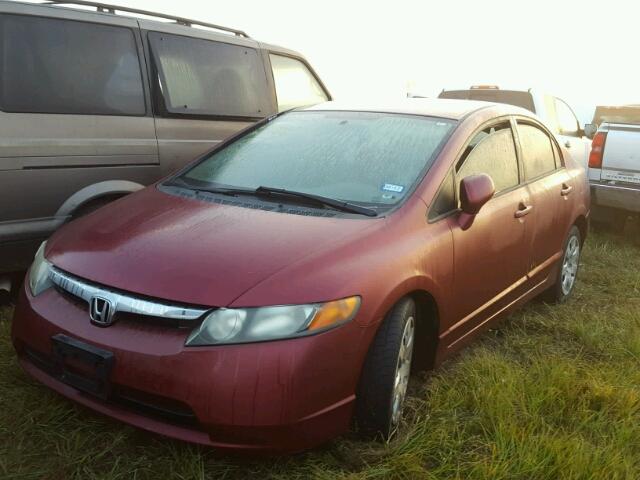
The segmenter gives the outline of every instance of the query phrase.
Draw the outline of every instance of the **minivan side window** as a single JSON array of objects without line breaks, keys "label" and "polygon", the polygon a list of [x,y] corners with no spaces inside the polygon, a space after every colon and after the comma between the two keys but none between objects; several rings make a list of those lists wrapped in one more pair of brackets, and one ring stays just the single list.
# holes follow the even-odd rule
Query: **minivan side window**
[{"label": "minivan side window", "polygon": [[467,176],[484,173],[490,176],[494,182],[496,195],[519,184],[519,171],[514,139],[510,123],[504,122],[483,130],[475,135],[469,143],[457,165],[457,186],[459,190],[459,182]]},{"label": "minivan side window", "polygon": [[183,36],[154,32],[148,34],[154,56],[155,64],[158,71],[161,91],[167,112],[176,114],[222,116],[256,118],[264,117],[269,110],[270,98],[264,66],[257,50],[249,47]]},{"label": "minivan side window", "polygon": [[328,97],[315,77],[303,62],[293,58],[275,54],[270,54],[270,59],[272,67],[278,103],[278,111],[284,111],[296,107],[313,105],[327,101]]},{"label": "minivan side window", "polygon": [[0,16],[0,108],[5,112],[34,113],[127,115],[144,115],[146,111],[141,69],[134,33],[129,28],[68,20],[6,14]]},{"label": "minivan side window", "polygon": [[555,170],[556,166],[554,152],[552,148],[552,140],[544,131],[537,127],[532,125],[518,123],[518,134],[520,142],[524,172],[526,180],[530,180]]}]

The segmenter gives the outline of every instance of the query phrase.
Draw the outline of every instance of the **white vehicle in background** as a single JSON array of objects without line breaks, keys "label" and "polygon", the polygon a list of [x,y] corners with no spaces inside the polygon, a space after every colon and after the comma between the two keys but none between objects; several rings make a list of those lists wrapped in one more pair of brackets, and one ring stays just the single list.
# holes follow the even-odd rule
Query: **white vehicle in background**
[{"label": "white vehicle in background", "polygon": [[444,90],[439,94],[439,98],[478,100],[500,103],[504,103],[521,107],[531,111],[536,114],[557,137],[560,143],[569,150],[574,160],[586,169],[591,147],[591,140],[587,137],[571,107],[566,102],[559,98],[533,89],[523,90],[504,90],[492,85],[478,85],[468,89],[456,90]]},{"label": "white vehicle in background", "polygon": [[640,214],[640,105],[634,106],[611,107],[597,106],[592,124],[584,126],[589,130],[597,130],[593,139],[593,145],[589,159],[589,181],[591,186],[593,219],[602,223],[607,223],[612,229],[622,233],[628,216]]}]

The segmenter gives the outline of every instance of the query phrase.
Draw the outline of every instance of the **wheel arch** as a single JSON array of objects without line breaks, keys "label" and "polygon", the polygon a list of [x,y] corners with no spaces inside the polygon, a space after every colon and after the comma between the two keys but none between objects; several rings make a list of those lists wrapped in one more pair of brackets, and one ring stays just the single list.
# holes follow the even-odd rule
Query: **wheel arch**
[{"label": "wheel arch", "polygon": [[414,365],[419,369],[428,369],[433,367],[435,363],[440,331],[440,308],[435,291],[435,286],[425,278],[414,278],[404,283],[401,287],[394,290],[384,303],[385,307],[381,317],[382,321],[375,327],[377,332],[387,315],[399,301],[405,298],[410,298],[414,301],[416,308],[416,347],[414,351]]},{"label": "wheel arch", "polygon": [[579,230],[581,239],[581,244],[584,244],[585,241],[588,233],[589,226],[588,221],[584,215],[579,215],[574,222],[574,224]]},{"label": "wheel arch", "polygon": [[440,325],[439,308],[435,297],[429,292],[425,290],[415,290],[404,296],[412,298],[415,303],[416,309],[416,345],[414,357],[415,366],[421,369],[429,369],[434,366],[439,338]]},{"label": "wheel arch", "polygon": [[135,192],[145,187],[138,183],[126,180],[110,180],[93,184],[85,187],[79,190],[69,197],[60,207],[56,213],[56,217],[62,217],[67,218],[72,216],[83,207],[94,201],[110,197],[118,197]]}]

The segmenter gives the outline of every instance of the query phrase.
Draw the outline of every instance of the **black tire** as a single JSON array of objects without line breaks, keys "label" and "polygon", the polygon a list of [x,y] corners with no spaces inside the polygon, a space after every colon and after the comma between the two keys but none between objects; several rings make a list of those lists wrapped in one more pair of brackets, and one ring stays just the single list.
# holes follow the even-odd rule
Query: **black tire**
[{"label": "black tire", "polygon": [[[413,334],[411,347],[408,358],[412,358],[415,341],[416,307],[414,301],[410,298],[404,298],[395,305],[382,322],[370,347],[365,362],[358,387],[356,409],[356,421],[359,431],[367,436],[376,436],[380,435],[385,439],[389,438],[396,429],[400,419],[404,395],[400,404],[400,412],[394,416],[394,388],[403,339],[408,322],[412,322]],[[407,372],[406,381],[409,381]],[[401,362],[406,367],[407,363]]]},{"label": "black tire", "polygon": [[[574,289],[579,269],[582,244],[580,230],[574,225],[571,229],[565,241],[562,256],[554,285],[544,292],[541,297],[545,301],[549,303],[563,303],[570,297]],[[568,260],[568,251],[572,246],[577,244],[578,251],[577,256],[575,260],[576,264],[572,282],[569,289],[563,281],[567,273],[564,268],[565,264]]]}]

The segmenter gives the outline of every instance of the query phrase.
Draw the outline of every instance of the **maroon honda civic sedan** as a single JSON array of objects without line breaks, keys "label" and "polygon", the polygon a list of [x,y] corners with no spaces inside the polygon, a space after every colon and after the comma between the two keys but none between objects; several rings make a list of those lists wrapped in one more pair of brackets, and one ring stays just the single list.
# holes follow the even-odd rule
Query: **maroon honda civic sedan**
[{"label": "maroon honda civic sedan", "polygon": [[589,216],[589,192],[584,172],[537,118],[517,107],[480,102],[412,99],[389,106],[359,106],[331,103],[281,114],[245,130],[168,179],[68,224],[42,245],[29,272],[14,317],[12,337],[22,367],[35,378],[66,397],[119,420],[166,436],[225,449],[287,453],[310,448],[346,431],[354,418],[359,431],[387,438],[399,425],[410,372],[436,365],[520,304],[542,294],[548,301],[563,301],[573,292]]}]

